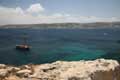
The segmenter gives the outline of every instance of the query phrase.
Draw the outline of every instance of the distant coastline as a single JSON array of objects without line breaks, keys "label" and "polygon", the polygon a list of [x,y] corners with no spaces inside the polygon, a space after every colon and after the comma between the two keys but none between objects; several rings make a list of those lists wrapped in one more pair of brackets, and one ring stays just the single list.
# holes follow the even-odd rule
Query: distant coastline
[{"label": "distant coastline", "polygon": [[118,28],[120,28],[120,22],[95,22],[93,23],[48,23],[34,24],[13,24],[5,25],[1,25],[0,28],[71,28],[69,29],[74,28],[86,29],[101,28],[115,28],[113,27]]}]

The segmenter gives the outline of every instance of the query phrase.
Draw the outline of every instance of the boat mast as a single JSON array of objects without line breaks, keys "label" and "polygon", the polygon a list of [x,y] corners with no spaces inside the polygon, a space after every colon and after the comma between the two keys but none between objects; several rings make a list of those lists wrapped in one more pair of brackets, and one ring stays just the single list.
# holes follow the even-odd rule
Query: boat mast
[{"label": "boat mast", "polygon": [[23,44],[26,45],[27,45],[27,36],[24,32],[23,41],[24,41]]}]

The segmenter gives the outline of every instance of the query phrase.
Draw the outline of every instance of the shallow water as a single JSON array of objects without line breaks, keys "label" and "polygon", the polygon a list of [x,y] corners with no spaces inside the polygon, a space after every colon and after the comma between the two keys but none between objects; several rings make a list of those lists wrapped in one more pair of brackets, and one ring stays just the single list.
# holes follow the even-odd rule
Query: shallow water
[{"label": "shallow water", "polygon": [[[0,63],[8,64],[17,65],[32,63],[36,64],[52,62],[59,60],[65,60],[70,61],[83,60],[83,59],[87,60],[101,58],[107,58],[120,60],[120,43],[117,43],[117,40],[120,40],[120,30],[119,28],[109,29],[105,28],[107,29],[0,29]],[[22,42],[21,36],[25,33],[28,34],[28,42],[32,47],[30,51],[17,51],[15,48],[16,44],[21,44]]]}]

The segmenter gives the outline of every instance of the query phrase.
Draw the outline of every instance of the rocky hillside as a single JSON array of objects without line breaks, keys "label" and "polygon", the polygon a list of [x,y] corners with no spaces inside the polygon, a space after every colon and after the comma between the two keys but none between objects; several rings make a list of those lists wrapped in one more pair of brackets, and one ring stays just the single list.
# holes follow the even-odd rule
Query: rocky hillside
[{"label": "rocky hillside", "polygon": [[0,64],[0,79],[3,80],[120,80],[120,66],[118,62],[114,60],[96,59],[98,60],[90,61],[75,61],[69,62],[63,61],[59,61],[52,63],[48,64],[34,65],[33,64],[20,66],[19,67],[15,67],[2,64]]},{"label": "rocky hillside", "polygon": [[120,22],[97,22],[93,23],[56,23],[42,24],[18,24],[8,25],[0,26],[0,28],[86,28],[84,29],[88,28],[86,29],[91,28],[104,28],[109,27],[107,28],[116,27],[120,27]]}]

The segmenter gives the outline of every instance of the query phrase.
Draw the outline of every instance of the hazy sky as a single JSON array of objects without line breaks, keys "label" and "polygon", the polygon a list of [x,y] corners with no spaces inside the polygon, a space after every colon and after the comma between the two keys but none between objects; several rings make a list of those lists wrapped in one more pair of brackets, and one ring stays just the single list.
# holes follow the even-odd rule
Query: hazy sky
[{"label": "hazy sky", "polygon": [[18,24],[39,23],[43,23],[68,22],[88,22],[105,21],[120,21],[120,0],[0,0],[0,24]]}]

